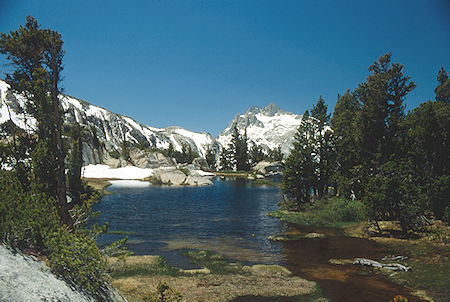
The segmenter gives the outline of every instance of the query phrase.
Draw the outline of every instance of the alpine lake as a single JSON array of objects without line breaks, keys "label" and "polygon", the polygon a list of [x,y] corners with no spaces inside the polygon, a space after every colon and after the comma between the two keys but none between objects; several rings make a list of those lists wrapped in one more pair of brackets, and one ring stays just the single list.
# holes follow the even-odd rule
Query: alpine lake
[{"label": "alpine lake", "polygon": [[[259,264],[276,264],[286,267],[295,275],[317,283],[323,296],[330,301],[389,301],[397,295],[407,296],[409,301],[424,301],[412,295],[409,289],[391,282],[381,275],[372,273],[363,267],[354,265],[337,265],[329,263],[329,259],[346,259],[359,258],[380,259],[389,253],[371,240],[347,237],[341,229],[292,225],[267,215],[279,208],[277,204],[281,197],[280,188],[256,184],[254,181],[241,178],[215,178],[212,186],[200,187],[187,187],[153,186],[145,182],[131,181],[116,181],[106,190],[112,193],[104,196],[101,201],[94,206],[93,210],[102,212],[92,223],[101,225],[108,221],[110,233],[101,235],[96,242],[101,248],[128,235],[127,248],[136,255],[161,255],[169,265],[185,269],[193,269],[200,268],[182,255],[183,250],[206,250],[219,253],[234,261],[238,261],[246,265]],[[270,241],[269,236],[285,232],[296,233],[317,233],[326,235],[319,238],[304,238],[287,241]],[[248,298],[243,297],[234,301],[292,301],[288,299]]]}]

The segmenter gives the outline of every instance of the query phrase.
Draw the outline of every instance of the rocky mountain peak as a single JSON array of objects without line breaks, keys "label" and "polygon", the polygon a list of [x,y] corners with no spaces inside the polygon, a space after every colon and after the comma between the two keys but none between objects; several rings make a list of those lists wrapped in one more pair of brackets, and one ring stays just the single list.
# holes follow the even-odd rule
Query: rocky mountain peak
[{"label": "rocky mountain peak", "polygon": [[276,113],[279,113],[283,111],[274,103],[269,103],[269,104],[260,110],[261,114],[265,115],[270,117],[275,116]]}]

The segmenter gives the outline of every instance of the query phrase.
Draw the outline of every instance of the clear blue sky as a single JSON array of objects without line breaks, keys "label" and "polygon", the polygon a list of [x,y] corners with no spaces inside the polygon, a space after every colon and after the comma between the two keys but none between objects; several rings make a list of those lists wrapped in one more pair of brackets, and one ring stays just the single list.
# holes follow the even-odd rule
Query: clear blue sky
[{"label": "clear blue sky", "polygon": [[[54,29],[62,34],[66,52],[63,87],[66,93],[133,118],[142,123],[157,127],[176,125],[195,131],[209,132],[214,136],[224,129],[237,112],[243,112],[252,105],[263,106],[270,102],[278,104],[282,109],[301,114],[322,95],[332,110],[338,94],[354,88],[367,77],[367,67],[382,54],[392,51],[393,61],[405,64],[407,72],[417,84],[417,88],[407,98],[407,108],[412,109],[422,102],[434,97],[437,70],[443,65],[448,71],[450,60],[450,5],[448,0],[366,1],[278,1],[214,0],[192,1],[155,0],[143,1],[95,1],[0,0],[0,32],[14,30],[24,23],[27,15],[33,15],[43,27]],[[7,70],[3,56],[0,60],[0,72]]]}]

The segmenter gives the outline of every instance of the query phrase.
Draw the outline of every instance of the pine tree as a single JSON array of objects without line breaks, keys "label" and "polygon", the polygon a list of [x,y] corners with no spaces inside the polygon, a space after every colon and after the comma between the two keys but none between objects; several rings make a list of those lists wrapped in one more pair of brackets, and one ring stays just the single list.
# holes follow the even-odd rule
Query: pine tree
[{"label": "pine tree", "polygon": [[317,103],[316,103],[311,111],[312,121],[314,125],[315,131],[313,138],[314,139],[313,146],[315,148],[315,152],[317,163],[317,167],[316,171],[317,177],[317,182],[315,186],[318,192],[318,197],[322,198],[326,196],[327,190],[330,183],[330,177],[333,171],[332,165],[334,164],[333,159],[334,155],[333,138],[332,132],[329,128],[329,124],[330,116],[327,112],[327,106],[321,95]]},{"label": "pine tree", "polygon": [[261,161],[265,159],[266,156],[265,155],[261,147],[255,143],[253,143],[250,149],[249,154],[249,158],[252,165],[254,165]]},{"label": "pine tree", "polygon": [[[418,203],[420,199],[413,185],[413,176],[409,161],[405,159],[405,142],[406,134],[403,126],[404,118],[404,100],[406,96],[415,86],[414,82],[410,81],[410,77],[404,74],[404,66],[398,63],[391,63],[391,56],[389,52],[380,58],[369,67],[370,74],[365,83],[360,84],[356,91],[356,95],[361,105],[360,131],[359,144],[361,167],[360,181],[363,185],[363,199],[370,209],[372,218],[376,220],[386,218],[399,220],[405,232],[412,222],[411,218],[418,214],[420,210]],[[390,182],[390,179],[397,181],[393,186],[394,181]]]},{"label": "pine tree", "polygon": [[442,102],[448,104],[449,104],[450,100],[450,80],[448,77],[447,73],[443,67],[442,66],[438,73],[437,79],[439,83],[436,88],[435,90],[436,96],[436,101],[438,102]]},{"label": "pine tree", "polygon": [[68,188],[71,195],[75,204],[81,204],[80,194],[82,190],[81,172],[82,168],[83,161],[82,157],[83,135],[83,129],[80,124],[76,123],[71,128],[69,133],[72,143],[72,147],[69,155],[68,162],[68,171],[67,175],[68,183]]},{"label": "pine tree", "polygon": [[238,171],[246,171],[250,169],[248,151],[247,137],[246,130],[243,136],[239,133],[237,125],[238,124],[234,124],[233,131],[231,141],[229,148],[233,155],[234,164],[234,168]]},{"label": "pine tree", "polygon": [[294,201],[294,210],[300,210],[307,203],[311,202],[311,192],[314,186],[317,182],[316,172],[315,174],[316,164],[314,145],[315,128],[307,110],[303,116],[299,127],[294,137],[293,148],[290,154],[286,160],[282,181],[282,190],[286,197],[288,202]]},{"label": "pine tree", "polygon": [[358,135],[359,127],[358,127],[360,112],[360,105],[353,93],[347,91],[343,96],[338,98],[331,121],[331,126],[334,132],[336,152],[336,161],[337,169],[333,176],[337,184],[339,195],[345,198],[361,198],[361,185],[358,181],[358,176],[356,172],[360,163],[358,144]]},{"label": "pine tree", "polygon": [[8,34],[2,33],[0,37],[0,52],[7,55],[8,59],[16,66],[16,71],[6,76],[6,82],[10,85],[10,89],[15,92],[24,95],[28,100],[26,109],[27,113],[34,117],[37,122],[37,139],[31,153],[34,175],[37,184],[49,195],[57,197],[57,209],[62,223],[71,227],[72,223],[68,210],[66,195],[66,184],[64,159],[65,157],[62,138],[62,113],[58,99],[59,91],[58,86],[64,53],[60,34],[54,31],[46,29],[40,29],[36,20],[28,15],[25,27],[21,26],[18,31],[12,31]]},{"label": "pine tree", "polygon": [[284,156],[281,150],[281,148],[280,146],[274,149],[270,149],[268,150],[267,159],[269,159],[271,161],[282,161],[284,160]]},{"label": "pine tree", "polygon": [[209,148],[208,148],[207,152],[206,150],[205,158],[211,170],[215,170],[216,168],[216,156],[213,150]]},{"label": "pine tree", "polygon": [[228,148],[224,147],[222,149],[220,154],[219,159],[220,170],[224,170],[226,171],[233,170],[234,165],[233,162],[233,152],[230,147],[232,147],[231,144]]},{"label": "pine tree", "polygon": [[450,127],[450,104],[444,100],[438,95],[443,91],[440,89],[447,80],[445,71],[441,69],[438,75],[438,85],[436,88],[436,102],[429,101],[421,104],[406,116],[405,126],[407,131],[407,146],[408,152],[407,156],[414,170],[414,178],[416,182],[416,186],[421,188],[423,194],[426,201],[426,207],[433,212],[438,219],[443,219],[445,215],[446,209],[450,214],[450,208],[448,205],[448,196],[450,196],[450,180],[449,171],[450,155],[448,151]]}]

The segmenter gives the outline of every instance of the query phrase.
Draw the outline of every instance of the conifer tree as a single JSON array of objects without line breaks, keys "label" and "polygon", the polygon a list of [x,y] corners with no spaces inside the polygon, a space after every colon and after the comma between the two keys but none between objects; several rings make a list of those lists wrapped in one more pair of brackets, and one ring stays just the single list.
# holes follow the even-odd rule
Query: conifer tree
[{"label": "conifer tree", "polygon": [[255,143],[253,143],[250,149],[249,154],[249,158],[252,165],[254,165],[261,161],[265,159],[266,156],[262,150],[260,146]]},{"label": "conifer tree", "polygon": [[335,139],[336,157],[336,163],[337,169],[333,177],[338,186],[338,193],[345,198],[361,198],[361,185],[358,181],[357,167],[360,162],[358,144],[358,135],[359,127],[358,127],[360,112],[360,106],[358,101],[354,94],[347,90],[343,96],[338,98],[331,121],[331,125]]},{"label": "conifer tree", "polygon": [[27,113],[34,117],[37,123],[37,139],[31,153],[35,182],[40,185],[42,190],[49,195],[57,197],[57,209],[62,223],[71,227],[72,223],[68,210],[66,195],[66,184],[64,159],[65,157],[62,138],[62,113],[59,103],[58,96],[60,92],[58,86],[64,53],[60,33],[47,29],[40,29],[36,20],[28,15],[25,27],[21,26],[18,31],[12,31],[8,34],[2,33],[0,37],[0,52],[7,55],[8,59],[16,66],[16,70],[11,74],[7,74],[6,80],[12,91],[24,95],[28,100],[26,109]]},{"label": "conifer tree", "polygon": [[216,168],[216,156],[213,150],[209,148],[207,149],[205,156],[206,162],[207,162],[211,170],[215,170]]},{"label": "conifer tree", "polygon": [[267,156],[268,159],[272,161],[283,161],[284,157],[284,156],[281,150],[281,148],[280,146],[274,149],[269,149]]},{"label": "conifer tree", "polygon": [[250,167],[249,162],[248,149],[246,129],[243,137],[239,132],[237,125],[236,123],[233,128],[232,137],[229,150],[230,149],[233,155],[234,164],[236,171],[247,171]]},{"label": "conifer tree", "polygon": [[410,77],[404,74],[404,66],[398,63],[391,63],[391,56],[389,52],[381,57],[369,67],[370,74],[365,82],[356,89],[356,95],[361,105],[360,129],[359,144],[361,167],[360,181],[364,186],[362,198],[371,210],[371,217],[376,220],[386,218],[399,220],[404,231],[408,229],[412,222],[412,218],[420,212],[420,200],[416,188],[413,184],[413,176],[409,161],[405,158],[405,145],[404,140],[406,136],[403,125],[405,116],[403,103],[406,96],[415,86],[414,82],[410,81]]},{"label": "conifer tree", "polygon": [[227,170],[232,170],[234,166],[233,161],[233,153],[231,149],[231,143],[230,146],[228,148],[224,147],[222,149],[220,154],[219,159],[220,170],[224,170],[229,171]]},{"label": "conifer tree", "polygon": [[317,103],[316,103],[311,111],[312,122],[314,123],[315,132],[313,136],[314,142],[312,143],[315,150],[314,152],[316,156],[317,166],[316,172],[317,176],[317,182],[315,186],[317,189],[318,197],[321,198],[326,197],[327,189],[330,183],[330,177],[333,171],[334,160],[333,162],[334,154],[333,137],[332,132],[329,128],[329,124],[330,116],[327,112],[327,106],[321,95]]},{"label": "conifer tree", "polygon": [[448,76],[446,71],[442,66],[438,73],[437,79],[439,83],[435,89],[436,97],[436,101],[438,102],[442,102],[448,104],[449,104],[450,100],[450,80]]},{"label": "conifer tree", "polygon": [[315,174],[316,166],[314,155],[314,144],[315,128],[307,110],[303,115],[300,125],[294,137],[293,148],[290,154],[286,160],[282,181],[282,188],[283,192],[287,197],[288,201],[293,200],[295,205],[294,209],[298,210],[311,201],[311,190],[317,182],[316,172]]},{"label": "conifer tree", "polygon": [[68,188],[71,195],[75,204],[81,204],[80,194],[82,190],[81,172],[82,168],[83,161],[82,157],[83,135],[83,129],[81,125],[76,122],[71,128],[69,134],[71,139],[72,145],[68,160],[68,171],[67,175],[68,183]]}]

